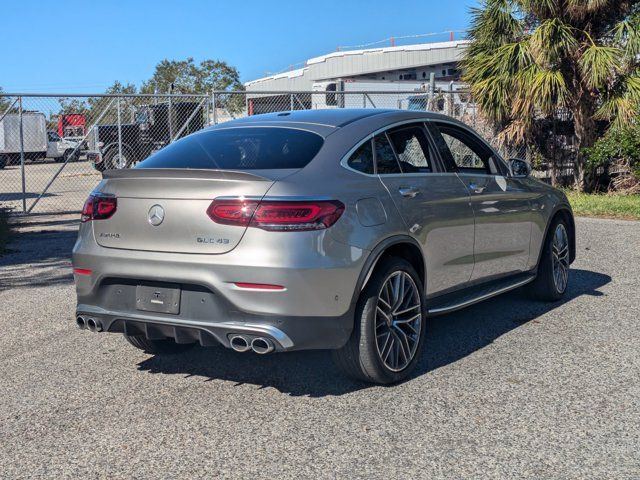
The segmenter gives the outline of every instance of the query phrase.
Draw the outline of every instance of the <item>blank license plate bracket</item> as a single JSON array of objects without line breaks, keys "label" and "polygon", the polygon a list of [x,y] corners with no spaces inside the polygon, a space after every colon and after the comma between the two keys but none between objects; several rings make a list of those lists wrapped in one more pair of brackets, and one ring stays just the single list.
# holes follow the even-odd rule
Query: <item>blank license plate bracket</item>
[{"label": "blank license plate bracket", "polygon": [[143,311],[171,314],[179,314],[180,310],[180,300],[181,292],[180,285],[176,284],[160,284],[156,285],[149,284],[145,285],[138,285],[136,288],[136,309]]}]

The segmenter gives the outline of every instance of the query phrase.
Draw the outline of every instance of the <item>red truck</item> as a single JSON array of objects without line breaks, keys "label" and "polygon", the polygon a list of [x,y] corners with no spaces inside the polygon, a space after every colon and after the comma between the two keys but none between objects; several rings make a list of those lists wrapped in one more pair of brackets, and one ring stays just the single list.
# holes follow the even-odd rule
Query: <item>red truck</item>
[{"label": "red truck", "polygon": [[63,138],[78,141],[82,139],[86,133],[86,117],[82,114],[61,114],[58,119],[58,126],[57,131],[59,136]]}]

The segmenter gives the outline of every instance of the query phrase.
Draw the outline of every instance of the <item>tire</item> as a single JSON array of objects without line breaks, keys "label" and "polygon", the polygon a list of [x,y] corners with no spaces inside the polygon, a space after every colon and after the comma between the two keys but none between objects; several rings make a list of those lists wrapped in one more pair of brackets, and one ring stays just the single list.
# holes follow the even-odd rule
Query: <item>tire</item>
[{"label": "tire", "polygon": [[131,157],[128,151],[124,147],[122,150],[122,156],[124,157],[122,161],[119,160],[119,152],[118,148],[110,148],[104,155],[102,164],[103,166],[103,170],[122,169],[128,168],[132,161]]},{"label": "tire", "polygon": [[56,162],[60,163],[65,162],[67,162],[73,151],[74,150],[69,149],[65,151],[61,157],[56,158]]},{"label": "tire", "polygon": [[124,335],[126,340],[132,345],[137,348],[151,354],[177,354],[185,352],[189,350],[195,346],[195,343],[187,344],[179,344],[170,339],[160,340],[152,340],[148,339],[144,336],[132,336]]},{"label": "tire", "polygon": [[[411,264],[404,259],[392,257],[383,261],[377,267],[368,284],[359,297],[356,307],[353,332],[346,345],[332,353],[334,361],[339,369],[349,377],[370,383],[389,384],[398,382],[406,378],[415,367],[421,352],[425,334],[425,300],[422,282]],[[393,303],[393,289],[399,285],[394,282],[404,282],[403,299],[398,303]],[[393,366],[394,361],[399,362]]]},{"label": "tire", "polygon": [[0,170],[5,168],[5,167],[7,164],[7,157],[4,155],[0,155]]},{"label": "tire", "polygon": [[532,285],[532,295],[534,299],[545,301],[557,301],[563,297],[568,285],[569,273],[570,246],[569,242],[568,229],[565,221],[560,218],[555,218],[550,225],[545,241],[539,263],[537,275]]}]

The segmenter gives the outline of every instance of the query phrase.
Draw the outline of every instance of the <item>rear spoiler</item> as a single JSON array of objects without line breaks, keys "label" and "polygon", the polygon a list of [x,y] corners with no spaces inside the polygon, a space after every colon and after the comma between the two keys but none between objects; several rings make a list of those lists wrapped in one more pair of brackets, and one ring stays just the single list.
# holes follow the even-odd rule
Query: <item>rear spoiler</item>
[{"label": "rear spoiler", "polygon": [[274,180],[267,177],[244,171],[207,169],[170,169],[129,168],[123,169],[106,170],[102,172],[103,179],[140,178],[157,178],[204,179],[216,179],[236,181],[267,181],[271,182]]}]

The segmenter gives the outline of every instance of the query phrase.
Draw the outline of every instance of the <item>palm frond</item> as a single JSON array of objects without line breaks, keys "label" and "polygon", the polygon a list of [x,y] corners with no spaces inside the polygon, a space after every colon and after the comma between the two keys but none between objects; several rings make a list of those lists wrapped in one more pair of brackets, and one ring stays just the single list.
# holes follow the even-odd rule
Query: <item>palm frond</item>
[{"label": "palm frond", "polygon": [[503,145],[516,144],[520,144],[524,142],[532,130],[532,121],[528,118],[520,118],[511,122],[498,134],[497,139],[499,143]]},{"label": "palm frond", "polygon": [[623,78],[618,84],[617,88],[604,100],[594,116],[595,119],[611,121],[611,126],[627,126],[636,121],[637,116],[640,111],[640,77],[637,73]]},{"label": "palm frond", "polygon": [[543,21],[535,30],[531,36],[530,43],[531,51],[537,63],[547,67],[553,66],[557,64],[564,58],[573,54],[577,49],[579,45],[577,39],[575,38],[573,29],[570,25],[565,24],[559,17]]},{"label": "palm frond", "polygon": [[522,33],[522,25],[520,21],[516,16],[510,0],[488,0],[479,8],[473,8],[470,10],[471,16],[471,27],[468,32],[468,36],[472,41],[472,47],[479,46],[482,48],[494,48],[504,43],[512,41]]},{"label": "palm frond", "polygon": [[534,110],[539,110],[547,114],[552,114],[557,111],[558,107],[566,106],[570,93],[563,75],[561,71],[557,69],[546,69],[534,63],[520,72],[516,76],[516,84],[517,88],[515,97],[513,101],[513,115],[519,117]]},{"label": "palm frond", "polygon": [[551,18],[559,16],[562,12],[564,0],[517,0],[517,3],[523,11],[540,19]]},{"label": "palm frond", "polygon": [[606,9],[613,3],[617,3],[621,0],[567,0],[566,9],[570,16],[576,19],[582,19],[588,15],[596,13],[600,10]]},{"label": "palm frond", "polygon": [[622,70],[623,52],[621,49],[614,47],[601,46],[593,44],[585,49],[578,61],[584,79],[591,88],[603,88],[611,77]]},{"label": "palm frond", "polygon": [[617,45],[624,49],[627,58],[635,60],[640,53],[640,20],[637,16],[631,18],[627,18],[617,23],[612,29],[611,34]]}]

